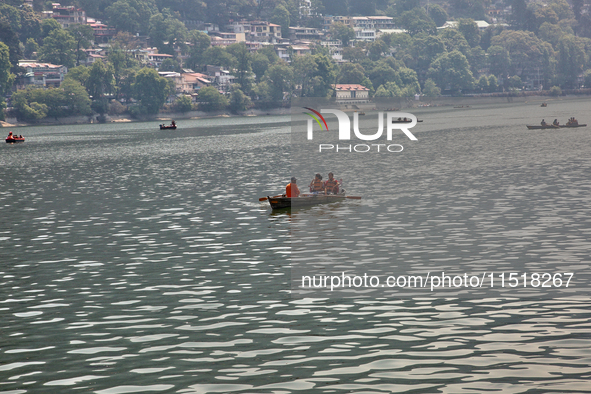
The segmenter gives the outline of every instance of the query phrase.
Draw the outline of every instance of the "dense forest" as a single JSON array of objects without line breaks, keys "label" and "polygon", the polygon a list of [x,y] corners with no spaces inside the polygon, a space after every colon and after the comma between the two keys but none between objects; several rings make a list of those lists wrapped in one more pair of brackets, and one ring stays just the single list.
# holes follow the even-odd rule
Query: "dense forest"
[{"label": "dense forest", "polygon": [[[19,120],[34,121],[49,116],[83,115],[130,112],[134,116],[157,113],[171,96],[175,99],[169,110],[184,111],[194,109],[243,111],[252,106],[263,107],[286,105],[293,96],[330,97],[334,83],[363,84],[375,97],[410,97],[420,93],[427,96],[487,93],[526,89],[546,89],[558,95],[561,90],[591,87],[591,18],[589,0],[508,1],[460,0],[423,4],[418,0],[312,0],[310,13],[302,13],[299,0],[60,0],[61,5],[83,8],[87,15],[117,29],[105,59],[90,66],[80,65],[87,49],[93,46],[93,32],[89,25],[74,25],[65,30],[53,18],[41,19],[41,12],[51,10],[52,2],[34,0],[31,7],[22,0],[5,0],[0,3],[0,93],[10,104]],[[386,34],[371,42],[356,41],[353,28],[335,22],[325,34],[341,41],[343,62],[335,62],[329,50],[318,42],[310,42],[311,54],[299,56],[292,53],[288,62],[280,59],[271,44],[251,53],[242,42],[225,47],[211,46],[210,36],[202,31],[204,24],[211,23],[221,26],[240,19],[265,20],[281,25],[284,31],[289,26],[322,27],[323,15],[383,15],[392,17],[398,27],[407,33]],[[140,63],[131,53],[138,48],[140,36],[149,38],[149,43],[161,53],[173,55],[157,71],[203,70],[206,65],[222,66],[233,74],[237,81],[228,92],[222,93],[213,86],[200,89],[197,105],[187,96],[175,96],[174,84]],[[22,58],[68,66],[67,78],[59,89],[15,89],[15,80],[23,71],[17,63]],[[437,29],[450,19],[458,22],[457,28]],[[474,20],[486,20],[492,24],[482,32]],[[6,108],[6,100],[0,100],[1,107]],[[498,10],[494,17],[487,11]]]}]

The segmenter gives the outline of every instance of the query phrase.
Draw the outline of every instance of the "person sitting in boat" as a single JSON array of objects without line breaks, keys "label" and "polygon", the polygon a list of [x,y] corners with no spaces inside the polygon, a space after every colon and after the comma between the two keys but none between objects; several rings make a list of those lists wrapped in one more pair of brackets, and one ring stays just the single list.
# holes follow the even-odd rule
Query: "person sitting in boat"
[{"label": "person sitting in boat", "polygon": [[172,120],[171,125],[172,126],[176,126],[176,124],[174,120]]},{"label": "person sitting in boat", "polygon": [[339,185],[338,180],[334,179],[334,175],[331,171],[328,175],[328,180],[324,183],[326,193],[329,194],[338,194],[339,192]]},{"label": "person sitting in boat", "polygon": [[14,138],[12,131],[10,131],[7,137],[7,138],[12,139],[10,138]]},{"label": "person sitting in boat", "polygon": [[296,183],[297,183],[297,179],[295,177],[291,177],[291,181],[286,187],[286,197],[290,198],[299,197],[300,193],[299,189]]},{"label": "person sitting in boat", "polygon": [[556,118],[553,122],[553,125],[558,126],[559,126],[559,122]]},{"label": "person sitting in boat", "polygon": [[541,126],[546,126],[547,124],[544,119],[541,121]]},{"label": "person sitting in boat", "polygon": [[309,188],[310,188],[310,192],[315,193],[313,194],[324,193],[325,192],[324,183],[322,182],[322,178],[321,174],[317,173],[315,176],[314,180],[310,183]]}]

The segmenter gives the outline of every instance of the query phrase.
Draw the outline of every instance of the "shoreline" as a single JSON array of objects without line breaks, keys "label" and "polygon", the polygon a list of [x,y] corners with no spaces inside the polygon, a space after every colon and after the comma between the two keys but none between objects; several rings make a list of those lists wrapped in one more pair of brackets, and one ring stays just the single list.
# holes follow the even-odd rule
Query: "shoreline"
[{"label": "shoreline", "polygon": [[71,125],[82,124],[98,124],[121,123],[148,122],[150,121],[161,122],[196,119],[244,117],[290,115],[290,108],[284,108],[282,107],[265,110],[254,109],[238,114],[233,114],[227,111],[208,112],[198,111],[191,111],[184,113],[161,113],[151,116],[144,116],[140,118],[131,118],[128,114],[120,115],[106,115],[106,122],[99,122],[96,114],[92,116],[75,116],[59,118],[57,120],[53,118],[46,118],[34,123],[20,122],[13,118],[7,118],[6,121],[0,121],[0,128],[39,126]]},{"label": "shoreline", "polygon": [[[588,92],[574,92],[570,94],[559,96],[554,96],[534,94],[540,92],[524,92],[520,94],[497,93],[472,96],[463,96],[453,97],[449,96],[429,97],[421,96],[419,100],[405,97],[385,99],[391,104],[395,105],[398,110],[405,109],[417,109],[427,107],[442,107],[455,106],[459,108],[469,107],[470,105],[487,104],[491,105],[513,103],[551,103],[555,101],[583,100],[589,98]],[[173,120],[205,119],[225,117],[229,118],[238,117],[250,117],[288,115],[291,113],[291,108],[280,107],[265,110],[253,109],[237,114],[233,114],[228,111],[207,112],[199,111],[191,111],[184,113],[159,113],[155,115],[138,118],[131,118],[128,114],[122,115],[106,115],[106,122],[101,124],[116,123],[147,122],[151,121],[165,122]],[[96,114],[92,116],[74,116],[55,119],[46,118],[36,123],[19,122],[14,118],[6,118],[6,121],[0,121],[0,128],[16,128],[32,126],[44,126],[87,124],[100,124]],[[364,110],[375,109],[381,100],[376,99],[366,103],[352,105],[342,104],[345,108]]]}]

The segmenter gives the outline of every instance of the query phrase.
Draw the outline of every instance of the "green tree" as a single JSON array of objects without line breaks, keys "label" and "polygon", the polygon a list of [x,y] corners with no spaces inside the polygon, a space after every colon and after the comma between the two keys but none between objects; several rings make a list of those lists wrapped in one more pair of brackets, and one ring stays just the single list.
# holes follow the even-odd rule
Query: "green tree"
[{"label": "green tree", "polygon": [[289,37],[290,14],[286,7],[282,5],[278,5],[274,10],[270,20],[271,23],[277,24],[281,26],[282,37]]},{"label": "green tree", "polygon": [[516,75],[514,75],[507,79],[507,85],[511,88],[521,88],[523,87],[523,83],[520,77]]},{"label": "green tree", "polygon": [[29,103],[28,98],[28,92],[30,89],[15,92],[12,96],[12,103],[16,111],[17,119],[20,121],[28,121],[35,122],[46,117],[47,115],[48,109],[45,104],[41,104],[37,102],[33,102]]},{"label": "green tree", "polygon": [[499,45],[495,45],[488,48],[488,53],[489,69],[492,74],[502,78],[506,78],[509,71],[510,65],[510,60],[509,53],[506,49]]},{"label": "green tree", "polygon": [[63,89],[64,97],[63,103],[67,106],[71,114],[75,114],[88,115],[92,114],[91,105],[91,101],[87,92],[83,86],[79,82],[72,79],[68,79],[63,82],[60,89]]},{"label": "green tree", "polygon": [[587,88],[591,88],[591,69],[587,69],[583,74],[584,83],[584,87]]},{"label": "green tree", "polygon": [[191,111],[192,107],[192,101],[190,96],[186,95],[181,95],[175,100],[174,105],[174,110],[178,112],[185,113]]},{"label": "green tree", "polygon": [[208,48],[203,54],[203,58],[209,65],[220,66],[229,69],[233,68],[236,63],[236,58],[232,55],[228,53],[225,49],[218,46],[214,46]]},{"label": "green tree", "polygon": [[225,109],[228,105],[228,101],[226,97],[219,93],[218,89],[208,86],[210,87],[204,87],[199,90],[198,98],[199,104],[199,109],[206,111],[212,111],[221,110]]},{"label": "green tree", "polygon": [[438,58],[434,60],[428,72],[428,77],[433,79],[439,87],[449,87],[452,91],[459,92],[463,89],[472,89],[474,79],[467,59],[460,51],[456,50],[449,53],[442,54]]},{"label": "green tree", "polygon": [[6,105],[4,97],[11,89],[15,79],[15,75],[10,72],[11,67],[9,51],[9,47],[0,41],[0,120],[5,120],[4,109]]},{"label": "green tree", "polygon": [[400,87],[402,90],[401,94],[405,97],[413,96],[418,93],[420,93],[420,86],[417,75],[415,71],[409,68],[402,67],[397,71],[399,80],[401,81]]},{"label": "green tree", "polygon": [[7,47],[9,52],[9,57],[11,65],[11,72],[15,73],[19,73],[21,71],[18,66],[18,62],[22,57],[22,52],[20,46],[21,45],[16,33],[15,32],[8,23],[0,20],[0,42],[4,43]]},{"label": "green tree", "polygon": [[270,99],[275,102],[282,102],[286,93],[291,95],[293,87],[294,73],[287,63],[281,61],[269,67],[264,77],[264,81],[268,84]]},{"label": "green tree", "polygon": [[133,87],[135,93],[135,97],[139,99],[142,106],[146,113],[151,114],[156,114],[164,104],[167,96],[167,80],[159,75],[154,69],[144,68],[137,73]]},{"label": "green tree", "polygon": [[326,97],[332,93],[331,87],[336,81],[336,77],[337,75],[335,66],[331,59],[327,56],[322,54],[313,55],[315,63],[316,61],[317,68],[312,81],[312,91],[314,97]]},{"label": "green tree", "polygon": [[414,36],[420,33],[425,33],[431,35],[436,35],[436,26],[432,19],[427,14],[424,8],[416,7],[399,15],[398,20],[398,24],[412,36]]},{"label": "green tree", "polygon": [[27,59],[31,59],[32,58],[34,53],[38,52],[40,48],[35,39],[31,38],[28,38],[26,42],[25,47],[24,54]]},{"label": "green tree", "polygon": [[89,94],[95,100],[101,99],[105,94],[109,94],[113,91],[114,87],[113,69],[111,65],[107,65],[100,61],[95,61],[90,70],[86,85]]},{"label": "green tree", "polygon": [[309,84],[314,75],[317,71],[318,67],[314,58],[312,55],[307,55],[303,56],[295,56],[292,61],[293,74],[294,80],[295,85],[300,87],[300,97],[310,96],[310,88]]},{"label": "green tree", "polygon": [[558,43],[558,59],[557,70],[559,79],[562,85],[567,88],[576,88],[577,84],[576,81],[579,75],[583,72],[586,61],[586,56],[584,50],[584,44],[582,43],[578,44],[576,36],[563,36]]},{"label": "green tree", "polygon": [[55,19],[51,18],[46,18],[48,19],[44,19],[41,23],[41,37],[39,38],[43,39],[47,37],[55,30],[60,30],[61,26]]},{"label": "green tree", "polygon": [[270,64],[270,62],[267,56],[257,51],[257,52],[253,54],[251,58],[252,70],[256,77],[257,84],[261,79],[268,68]]},{"label": "green tree", "polygon": [[378,86],[385,85],[388,81],[392,81],[398,84],[402,84],[397,73],[389,64],[381,63],[374,68],[369,74],[368,76],[374,86]]},{"label": "green tree", "polygon": [[267,45],[257,50],[257,53],[260,53],[266,56],[272,65],[273,64],[277,62],[281,60],[275,51],[273,46],[269,45]]},{"label": "green tree", "polygon": [[490,92],[494,92],[498,90],[499,87],[498,80],[495,76],[496,75],[490,75],[488,78],[488,84],[489,90]]},{"label": "green tree", "polygon": [[550,89],[549,94],[552,96],[558,96],[562,95],[562,91],[560,87],[558,86],[552,86]]},{"label": "green tree", "polygon": [[473,19],[460,19],[459,22],[458,29],[462,34],[470,46],[473,47],[477,46],[480,42],[481,38],[478,27]]},{"label": "green tree", "polygon": [[182,70],[179,61],[173,58],[166,58],[162,63],[158,69],[158,71],[167,72],[178,72],[178,73],[182,72]]},{"label": "green tree", "polygon": [[402,96],[402,92],[401,90],[395,82],[391,81],[379,86],[374,95],[374,97],[400,97]]},{"label": "green tree", "polygon": [[516,75],[523,75],[525,70],[532,67],[536,67],[543,62],[544,50],[544,45],[542,41],[536,37],[534,33],[522,31],[503,31],[500,35],[493,37],[490,44],[501,46],[508,51],[511,62],[510,73]]},{"label": "green tree", "polygon": [[229,108],[232,113],[237,113],[242,112],[246,110],[250,107],[251,103],[250,99],[239,89],[236,86],[232,91],[229,102]]},{"label": "green tree", "polygon": [[84,66],[78,66],[68,70],[68,72],[65,77],[65,79],[72,79],[79,82],[80,83],[84,86],[86,86],[90,74],[90,70],[88,67]]},{"label": "green tree", "polygon": [[176,55],[174,50],[175,46],[180,46],[184,51],[186,48],[186,42],[189,37],[189,32],[183,23],[171,15],[158,13],[152,16],[149,21],[149,29],[150,39],[153,45],[157,47],[160,53],[164,53],[172,55]]},{"label": "green tree", "polygon": [[203,55],[206,50],[210,47],[211,41],[208,35],[204,33],[199,31],[194,30],[189,32],[189,56],[186,62],[189,68],[195,68],[199,64],[204,64]]},{"label": "green tree", "polygon": [[448,14],[443,7],[442,7],[438,4],[434,4],[430,5],[428,10],[428,14],[434,22],[435,23],[437,27],[443,26],[445,23],[449,18]]},{"label": "green tree", "polygon": [[477,20],[481,20],[485,19],[486,8],[483,0],[450,0],[452,14],[459,17],[470,18]]},{"label": "green tree", "polygon": [[383,53],[387,51],[388,50],[388,46],[383,40],[379,39],[377,39],[369,44],[368,47],[368,57],[372,60],[376,61],[383,57]]},{"label": "green tree", "polygon": [[80,66],[80,57],[85,55],[81,48],[87,48],[91,43],[94,38],[94,32],[90,25],[76,24],[70,27],[69,31],[72,35],[76,43],[76,66]]},{"label": "green tree", "polygon": [[459,51],[466,56],[470,56],[470,46],[463,34],[459,30],[455,29],[443,29],[439,36],[443,41],[445,45],[447,52],[451,52],[455,50]]},{"label": "green tree", "polygon": [[69,68],[74,67],[76,59],[76,41],[68,31],[64,30],[59,30],[55,29],[43,41],[43,45],[40,50],[38,56],[39,60],[59,65],[63,65]]},{"label": "green tree", "polygon": [[105,9],[105,13],[109,21],[110,25],[121,31],[125,31],[136,34],[136,32],[147,33],[150,26],[150,18],[157,13],[157,8],[153,0],[118,0]]},{"label": "green tree", "polygon": [[558,49],[558,44],[564,35],[574,35],[573,29],[569,26],[563,27],[557,24],[552,24],[545,21],[540,27],[538,31],[538,37],[543,40],[552,44],[553,48]]},{"label": "green tree", "polygon": [[441,92],[441,89],[437,86],[433,80],[429,78],[425,82],[425,84],[423,90],[423,94],[428,97],[435,97],[440,96]]},{"label": "green tree", "polygon": [[361,65],[353,63],[348,62],[342,64],[339,71],[338,79],[339,83],[352,84],[361,84],[365,77],[365,71]]},{"label": "green tree", "polygon": [[425,76],[433,60],[446,51],[445,44],[441,37],[437,36],[432,36],[423,34],[419,34],[414,38],[409,46],[411,55],[406,63],[407,65],[415,70],[421,80],[425,80]]},{"label": "green tree", "polygon": [[336,39],[341,40],[343,46],[348,46],[350,41],[355,38],[355,32],[353,28],[344,24],[340,22],[332,23],[330,27],[330,35]]},{"label": "green tree", "polygon": [[489,81],[487,77],[483,75],[478,80],[477,85],[481,92],[485,92],[488,91],[489,87]]},{"label": "green tree", "polygon": [[226,51],[236,58],[236,65],[234,70],[234,74],[236,77],[236,82],[240,85],[243,90],[247,92],[251,90],[251,75],[252,77],[251,57],[250,53],[244,42],[233,44],[226,47]]},{"label": "green tree", "polygon": [[343,48],[343,59],[356,63],[368,57],[363,47],[359,46],[355,46],[353,47],[347,47]]}]

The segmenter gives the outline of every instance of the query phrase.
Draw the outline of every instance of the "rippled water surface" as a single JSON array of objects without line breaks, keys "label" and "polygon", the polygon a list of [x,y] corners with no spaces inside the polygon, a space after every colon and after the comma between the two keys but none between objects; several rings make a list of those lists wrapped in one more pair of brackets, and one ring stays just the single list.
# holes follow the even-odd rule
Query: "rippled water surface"
[{"label": "rippled water surface", "polygon": [[[415,128],[418,144],[404,143],[405,150],[378,163],[362,158],[339,157],[320,172],[331,170],[346,180],[347,192],[364,198],[326,206],[275,212],[257,198],[281,192],[291,175],[289,117],[229,118],[183,121],[175,133],[163,132],[146,123],[22,128],[25,144],[0,146],[0,207],[0,391],[10,393],[94,392],[104,394],[168,392],[181,393],[283,393],[306,392],[347,393],[427,392],[464,393],[591,392],[591,303],[585,291],[519,298],[515,292],[435,296],[428,291],[408,297],[389,292],[345,298],[317,297],[293,298],[290,291],[292,239],[306,241],[306,251],[319,254],[323,263],[373,263],[397,270],[445,269],[450,270],[539,270],[563,266],[583,277],[589,271],[591,242],[591,128],[550,131],[526,130],[524,124],[546,119],[576,117],[588,124],[589,101],[554,102],[540,109],[539,103],[416,110],[423,123]],[[313,173],[297,173],[304,185]]]}]

